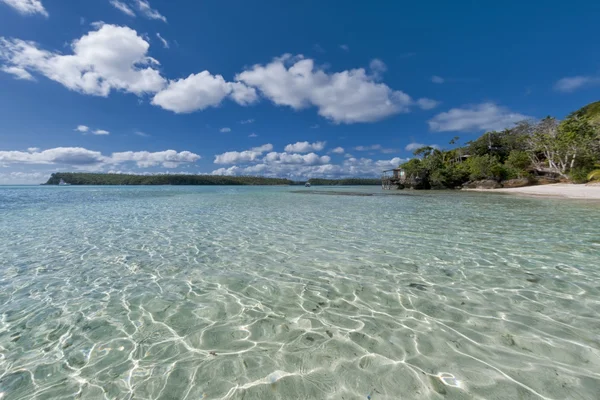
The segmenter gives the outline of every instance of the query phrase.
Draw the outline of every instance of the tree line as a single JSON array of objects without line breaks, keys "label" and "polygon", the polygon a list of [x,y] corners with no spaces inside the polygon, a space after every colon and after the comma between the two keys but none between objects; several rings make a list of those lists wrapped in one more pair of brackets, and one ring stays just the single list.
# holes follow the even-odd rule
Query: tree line
[{"label": "tree line", "polygon": [[[414,158],[399,166],[405,170],[408,184],[420,188],[455,188],[474,181],[489,180],[500,182],[519,178],[533,180],[537,177],[544,177],[570,181],[574,183],[583,183],[596,177],[600,178],[600,122],[600,102],[595,102],[572,113],[561,121],[549,116],[539,121],[524,121],[517,123],[514,127],[500,131],[490,131],[458,148],[446,150],[425,146],[414,151]],[[454,144],[459,138],[455,137],[449,144]]]},{"label": "tree line", "polygon": [[288,179],[251,176],[225,176],[203,175],[175,174],[145,175],[123,174],[93,173],[53,173],[46,184],[51,185],[58,185],[62,179],[66,183],[73,185],[289,185],[295,183]]}]

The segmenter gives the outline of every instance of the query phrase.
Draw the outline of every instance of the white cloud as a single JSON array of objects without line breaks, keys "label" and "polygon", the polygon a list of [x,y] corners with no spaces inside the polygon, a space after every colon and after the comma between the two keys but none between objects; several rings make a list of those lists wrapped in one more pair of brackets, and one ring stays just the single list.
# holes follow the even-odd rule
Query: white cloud
[{"label": "white cloud", "polygon": [[320,125],[319,124],[315,124],[311,126],[310,125],[310,129],[319,129],[320,127]]},{"label": "white cloud", "polygon": [[129,16],[134,17],[135,17],[135,14],[133,10],[126,4],[120,1],[116,0],[111,0],[110,3],[115,8]]},{"label": "white cloud", "polygon": [[554,85],[555,90],[562,92],[572,92],[579,89],[600,84],[600,77],[586,76],[574,76],[572,77],[567,77],[563,78],[556,82],[555,87]]},{"label": "white cloud", "polygon": [[[315,155],[310,158],[308,163],[304,162],[296,163],[282,163],[279,157],[273,156],[271,160],[264,160],[263,162],[247,166],[241,166],[235,165],[228,168],[222,168],[212,171],[212,174],[221,175],[259,175],[277,177],[282,177],[294,180],[298,180],[321,177],[326,178],[357,177],[371,177],[375,178],[380,176],[382,170],[394,168],[407,160],[398,157],[386,160],[375,160],[364,158],[357,159],[352,157],[347,158],[340,164],[332,164],[322,158],[317,159]],[[294,161],[299,161],[298,155],[295,154]]]},{"label": "white cloud", "polygon": [[387,67],[385,63],[382,60],[378,59],[374,59],[370,62],[369,66],[375,78],[380,79],[383,73],[387,71]]},{"label": "white cloud", "polygon": [[427,146],[431,147],[435,149],[439,149],[440,148],[438,145],[434,144],[428,144],[430,145],[414,142],[413,142],[409,144],[405,147],[406,152],[407,151],[411,151],[411,152],[416,150]]},{"label": "white cloud", "polygon": [[343,44],[339,46],[342,50],[347,51],[351,50],[350,49],[348,45],[344,44]]},{"label": "white cloud", "polygon": [[318,142],[310,143],[305,141],[303,142],[298,142],[294,144],[289,144],[283,149],[287,152],[300,153],[305,153],[313,151],[318,151],[322,150],[325,146],[327,142]]},{"label": "white cloud", "polygon": [[160,35],[161,34],[157,32],[156,35],[159,40],[160,40],[163,45],[164,48],[168,49],[170,46],[169,47],[169,42]]},{"label": "white cloud", "polygon": [[91,132],[95,135],[108,135],[111,133],[108,131],[100,129],[98,129]]},{"label": "white cloud", "polygon": [[152,9],[148,1],[144,0],[135,0],[135,3],[138,9],[146,18],[151,19],[158,20],[162,20],[163,22],[167,22],[167,18],[162,15],[155,9]]},{"label": "white cloud", "polygon": [[240,83],[229,83],[225,81],[221,75],[212,75],[209,71],[204,71],[197,74],[192,74],[187,78],[171,81],[165,89],[156,94],[152,100],[152,104],[157,105],[165,109],[178,113],[189,113],[209,107],[217,107],[227,96],[231,95],[234,100],[243,105],[256,101],[257,98],[255,90]]},{"label": "white cloud", "polygon": [[0,0],[0,1],[6,4],[14,9],[19,13],[23,15],[29,15],[40,14],[46,17],[50,16],[49,15],[45,8],[40,0]]},{"label": "white cloud", "polygon": [[428,122],[430,129],[437,132],[458,131],[480,131],[501,130],[513,126],[516,122],[532,118],[522,114],[512,112],[508,109],[497,105],[493,103],[483,103],[476,105],[469,106],[462,108],[455,108],[437,115]]},{"label": "white cloud", "polygon": [[107,24],[104,21],[100,20],[101,21],[95,21],[89,24],[93,27],[93,28],[97,30],[101,28],[103,26]]},{"label": "white cloud", "polygon": [[253,138],[257,137],[259,136],[255,133],[251,133],[248,137]]},{"label": "white cloud", "polygon": [[11,172],[0,172],[0,184],[37,184],[46,182],[50,176],[51,172],[34,172],[15,171]]},{"label": "white cloud", "polygon": [[431,77],[431,81],[434,83],[439,84],[441,84],[445,82],[445,79],[439,76],[434,75],[434,76]]},{"label": "white cloud", "polygon": [[6,73],[8,73],[14,75],[16,79],[34,81],[35,79],[27,70],[21,67],[15,66],[2,66],[4,67],[0,67],[0,70]]},{"label": "white cloud", "polygon": [[333,153],[339,154],[343,154],[345,150],[344,149],[343,147],[337,147],[330,151]]},{"label": "white cloud", "polygon": [[231,128],[227,127],[223,127],[225,128],[221,128],[220,131],[222,133],[226,133],[231,132]]},{"label": "white cloud", "polygon": [[74,129],[77,131],[83,133],[85,133],[89,131],[89,127],[84,125],[79,125]]},{"label": "white cloud", "polygon": [[326,164],[330,162],[331,158],[328,156],[320,156],[314,153],[302,154],[297,154],[284,152],[282,153],[275,152],[271,152],[266,154],[262,161],[267,164],[271,164],[275,163],[280,164],[308,165]]},{"label": "white cloud", "polygon": [[8,67],[16,67],[39,73],[63,85],[72,90],[91,95],[108,96],[112,90],[121,90],[139,95],[157,92],[163,88],[165,81],[158,71],[152,67],[158,61],[146,56],[150,44],[130,28],[106,24],[96,31],[92,31],[72,43],[71,48],[74,54],[64,55],[39,49],[36,43],[15,39],[0,38],[0,60],[5,60]]},{"label": "white cloud", "polygon": [[251,87],[239,82],[231,82],[227,84],[231,87],[231,93],[230,95],[234,101],[243,106],[249,105],[258,101],[258,95],[255,88]]},{"label": "white cloud", "polygon": [[150,135],[142,131],[135,131],[134,134],[141,137],[150,137]]},{"label": "white cloud", "polygon": [[266,144],[261,146],[253,148],[249,150],[239,152],[235,151],[226,152],[215,156],[214,164],[229,164],[242,163],[253,162],[259,159],[264,153],[272,150],[273,148],[272,144]]},{"label": "white cloud", "polygon": [[135,162],[138,167],[143,168],[151,167],[161,165],[166,168],[175,168],[182,164],[195,162],[201,158],[200,156],[191,152],[187,151],[178,152],[174,150],[165,150],[167,151],[155,152],[141,151],[135,152],[131,151],[125,152],[112,153],[108,163],[116,164],[126,162]]},{"label": "white cloud", "polygon": [[257,65],[237,75],[235,79],[260,90],[262,94],[276,104],[289,106],[297,110],[313,106],[317,107],[319,115],[338,123],[373,122],[401,112],[408,112],[412,101],[408,95],[400,91],[393,90],[383,83],[378,83],[361,68],[329,74],[323,70],[315,67],[313,60],[297,56],[285,55],[266,65]]},{"label": "white cloud", "polygon": [[0,162],[7,163],[42,164],[66,164],[76,166],[89,165],[102,163],[105,158],[100,152],[92,151],[78,147],[59,147],[57,148],[49,149],[42,151],[32,152],[10,151],[0,151]]},{"label": "white cloud", "polygon": [[250,124],[254,123],[255,120],[253,119],[246,119],[248,120],[244,120],[240,121],[240,124]]},{"label": "white cloud", "polygon": [[186,163],[193,163],[202,158],[198,155],[187,151],[178,152],[174,150],[169,150],[157,152],[140,151],[116,152],[108,156],[103,155],[99,152],[79,147],[60,147],[41,151],[38,149],[28,149],[28,152],[16,151],[0,151],[0,162],[8,164],[56,164],[67,165],[77,167],[84,167],[95,166],[99,168],[114,164],[119,164],[129,162],[135,162],[137,166],[143,168],[161,165],[167,168],[173,168]]},{"label": "white cloud", "polygon": [[367,151],[378,150],[382,149],[382,146],[379,144],[373,144],[375,145],[365,146],[359,146],[355,147],[355,150],[360,151]]},{"label": "white cloud", "polygon": [[429,110],[434,108],[438,106],[439,102],[438,101],[426,98],[421,98],[417,100],[417,103],[421,109],[425,110]]},{"label": "white cloud", "polygon": [[36,147],[30,147],[26,150],[29,152],[39,152],[40,150],[40,148]]}]

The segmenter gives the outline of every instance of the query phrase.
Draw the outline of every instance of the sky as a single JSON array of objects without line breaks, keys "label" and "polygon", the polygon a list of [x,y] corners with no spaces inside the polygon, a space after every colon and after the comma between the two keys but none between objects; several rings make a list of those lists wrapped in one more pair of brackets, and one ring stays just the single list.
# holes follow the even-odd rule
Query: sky
[{"label": "sky", "polygon": [[52,172],[176,173],[274,176],[300,180],[315,177],[376,177],[410,158],[413,150],[425,144],[445,148],[456,135],[463,144],[487,131],[508,128],[521,119],[538,119],[550,115],[561,118],[584,105],[600,99],[600,53],[598,45],[599,2],[586,1],[408,1],[304,1],[300,2],[223,0],[0,0],[0,184],[37,184],[45,181]]}]

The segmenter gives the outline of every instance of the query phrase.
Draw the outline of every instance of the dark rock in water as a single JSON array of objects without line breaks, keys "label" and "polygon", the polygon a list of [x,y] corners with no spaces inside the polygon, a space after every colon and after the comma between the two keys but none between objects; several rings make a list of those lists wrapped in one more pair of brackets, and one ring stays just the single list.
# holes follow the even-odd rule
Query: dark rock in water
[{"label": "dark rock in water", "polygon": [[502,181],[501,183],[504,188],[516,188],[528,186],[535,184],[535,183],[536,182],[529,178],[521,178],[517,179],[513,179]]},{"label": "dark rock in water", "polygon": [[495,189],[504,187],[501,184],[495,180],[487,179],[488,180],[484,180],[474,181],[468,182],[463,185],[463,188],[476,189]]},{"label": "dark rock in water", "polygon": [[540,277],[529,273],[526,274],[528,275],[526,279],[529,282],[534,283],[538,283],[541,279]]},{"label": "dark rock in water", "polygon": [[328,330],[326,330],[326,334],[331,338],[333,337],[333,333],[332,333]]},{"label": "dark rock in water", "polygon": [[415,288],[422,291],[426,291],[427,290],[427,286],[422,284],[416,283],[410,283],[408,286],[412,288]]}]

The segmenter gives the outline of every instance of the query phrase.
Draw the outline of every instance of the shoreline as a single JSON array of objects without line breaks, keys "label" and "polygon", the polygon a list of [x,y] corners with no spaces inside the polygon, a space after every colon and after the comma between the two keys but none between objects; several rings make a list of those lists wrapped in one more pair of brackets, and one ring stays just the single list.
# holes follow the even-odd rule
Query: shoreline
[{"label": "shoreline", "polygon": [[466,191],[479,192],[500,193],[536,197],[561,198],[587,200],[600,200],[600,184],[578,184],[558,183],[545,185],[529,186],[517,188],[480,189],[462,189]]}]

